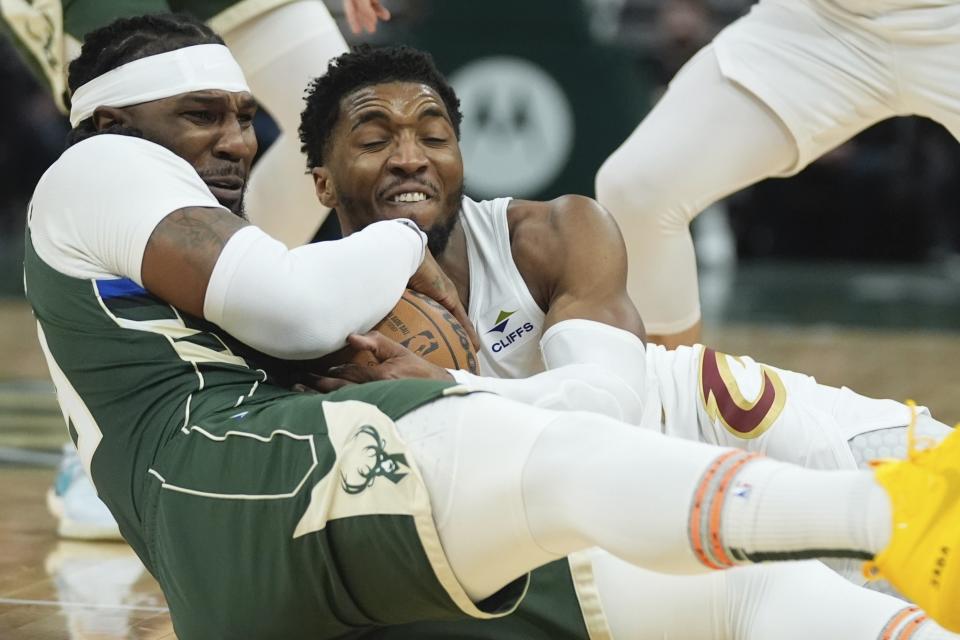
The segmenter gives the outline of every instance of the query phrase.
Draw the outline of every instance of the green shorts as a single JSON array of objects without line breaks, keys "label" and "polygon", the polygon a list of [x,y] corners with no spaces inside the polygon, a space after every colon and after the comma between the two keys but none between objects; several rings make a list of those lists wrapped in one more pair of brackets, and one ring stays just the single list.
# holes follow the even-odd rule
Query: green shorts
[{"label": "green shorts", "polygon": [[190,417],[190,428],[181,430],[160,451],[149,472],[155,481],[145,492],[143,523],[148,565],[168,600],[175,630],[181,640],[210,640],[232,638],[322,639],[362,635],[378,627],[425,620],[448,621],[502,616],[514,610],[526,589],[528,578],[519,579],[479,605],[473,605],[457,582],[440,547],[425,486],[413,458],[395,428],[394,419],[439,397],[463,392],[463,388],[433,381],[406,380],[354,386],[329,395],[295,394],[246,401],[237,409]]},{"label": "green shorts", "polygon": [[154,13],[177,12],[187,13],[204,22],[221,35],[253,18],[294,0],[66,0],[44,2],[0,2],[0,32],[5,33],[17,47],[37,78],[49,88],[61,111],[67,113],[65,95],[68,63],[79,54],[81,42],[87,33],[118,18]]},{"label": "green shorts", "polygon": [[572,558],[555,561],[532,572],[527,593],[517,610],[510,615],[491,619],[468,619],[438,622],[420,622],[375,630],[360,635],[365,640],[609,640],[611,636],[594,583],[589,559],[584,554],[575,554]]}]

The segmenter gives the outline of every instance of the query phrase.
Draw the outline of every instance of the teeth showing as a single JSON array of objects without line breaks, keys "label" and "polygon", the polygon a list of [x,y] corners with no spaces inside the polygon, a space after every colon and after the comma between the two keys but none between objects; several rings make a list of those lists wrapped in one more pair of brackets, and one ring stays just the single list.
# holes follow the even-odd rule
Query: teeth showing
[{"label": "teeth showing", "polygon": [[393,196],[391,200],[394,202],[419,202],[427,199],[426,193],[418,192],[407,192]]}]

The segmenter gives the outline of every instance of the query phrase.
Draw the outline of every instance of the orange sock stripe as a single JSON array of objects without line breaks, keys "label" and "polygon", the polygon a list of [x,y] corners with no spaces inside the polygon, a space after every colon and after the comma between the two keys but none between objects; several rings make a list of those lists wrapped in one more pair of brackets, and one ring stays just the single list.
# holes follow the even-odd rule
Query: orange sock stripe
[{"label": "orange sock stripe", "polygon": [[690,517],[690,539],[695,554],[699,561],[710,569],[719,570],[724,568],[711,561],[706,552],[699,534],[701,525],[703,502],[711,482],[725,462],[735,456],[742,455],[742,452],[734,450],[721,455],[717,457],[704,473],[696,489]]},{"label": "orange sock stripe", "polygon": [[911,607],[906,607],[897,612],[883,628],[879,640],[893,640],[894,636],[894,633],[901,623],[912,615],[920,611],[918,607],[910,606]]},{"label": "orange sock stripe", "polygon": [[745,453],[741,459],[731,466],[721,480],[712,502],[709,523],[709,540],[714,557],[720,562],[728,567],[732,567],[735,563],[728,556],[721,542],[720,531],[722,510],[727,497],[727,490],[734,479],[745,465],[760,456],[755,453]]},{"label": "orange sock stripe", "polygon": [[910,640],[924,624],[928,621],[928,617],[925,615],[920,615],[906,623],[898,636],[898,640]]}]

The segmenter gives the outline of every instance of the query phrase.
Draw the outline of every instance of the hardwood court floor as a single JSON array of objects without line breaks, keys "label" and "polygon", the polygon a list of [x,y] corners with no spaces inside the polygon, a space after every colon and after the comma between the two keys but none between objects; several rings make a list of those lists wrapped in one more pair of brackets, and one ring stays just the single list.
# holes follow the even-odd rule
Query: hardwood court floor
[{"label": "hardwood court floor", "polygon": [[[43,497],[55,474],[52,468],[6,465],[0,462],[0,637],[4,640],[70,640],[171,639],[175,638],[160,589],[124,543],[71,543],[57,540],[54,521],[47,513]],[[846,385],[868,395],[900,399],[911,397],[931,408],[936,416],[945,422],[960,420],[960,395],[957,380],[960,357],[960,334],[842,329],[733,326],[709,331],[705,342],[726,353],[745,353],[763,362],[816,375],[823,384]],[[0,304],[0,454],[25,447],[50,451],[67,438],[48,387],[43,393],[46,375],[29,313],[22,304]]]},{"label": "hardwood court floor", "polygon": [[0,638],[7,640],[108,640],[127,639],[148,640],[175,639],[163,597],[156,582],[149,575],[131,549],[124,543],[84,543],[57,540],[54,519],[46,511],[44,496],[52,478],[52,469],[12,466],[0,466],[0,560]]}]

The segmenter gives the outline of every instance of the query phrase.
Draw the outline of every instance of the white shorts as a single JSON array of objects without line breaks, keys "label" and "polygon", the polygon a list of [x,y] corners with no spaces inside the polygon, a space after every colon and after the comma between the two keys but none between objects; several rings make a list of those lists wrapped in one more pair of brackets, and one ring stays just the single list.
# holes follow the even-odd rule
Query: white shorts
[{"label": "white shorts", "polygon": [[[824,469],[855,469],[858,462],[848,441],[862,434],[884,429],[906,426],[910,421],[910,409],[900,402],[863,396],[847,388],[838,388],[820,384],[813,377],[759,363],[746,356],[733,357],[699,345],[669,350],[648,344],[648,377],[661,403],[663,418],[661,431],[670,436],[763,453],[773,458],[811,468]],[[938,436],[950,430],[936,422]],[[918,411],[930,422],[928,411],[922,407]]]},{"label": "white shorts", "polygon": [[799,155],[796,164],[781,175],[792,175],[820,156],[876,122],[896,115],[922,115],[939,122],[960,140],[960,3],[953,0],[936,0],[922,4],[904,0],[761,0],[747,15],[726,27],[700,55],[716,55],[722,74],[754,94],[777,114],[796,140]]}]

